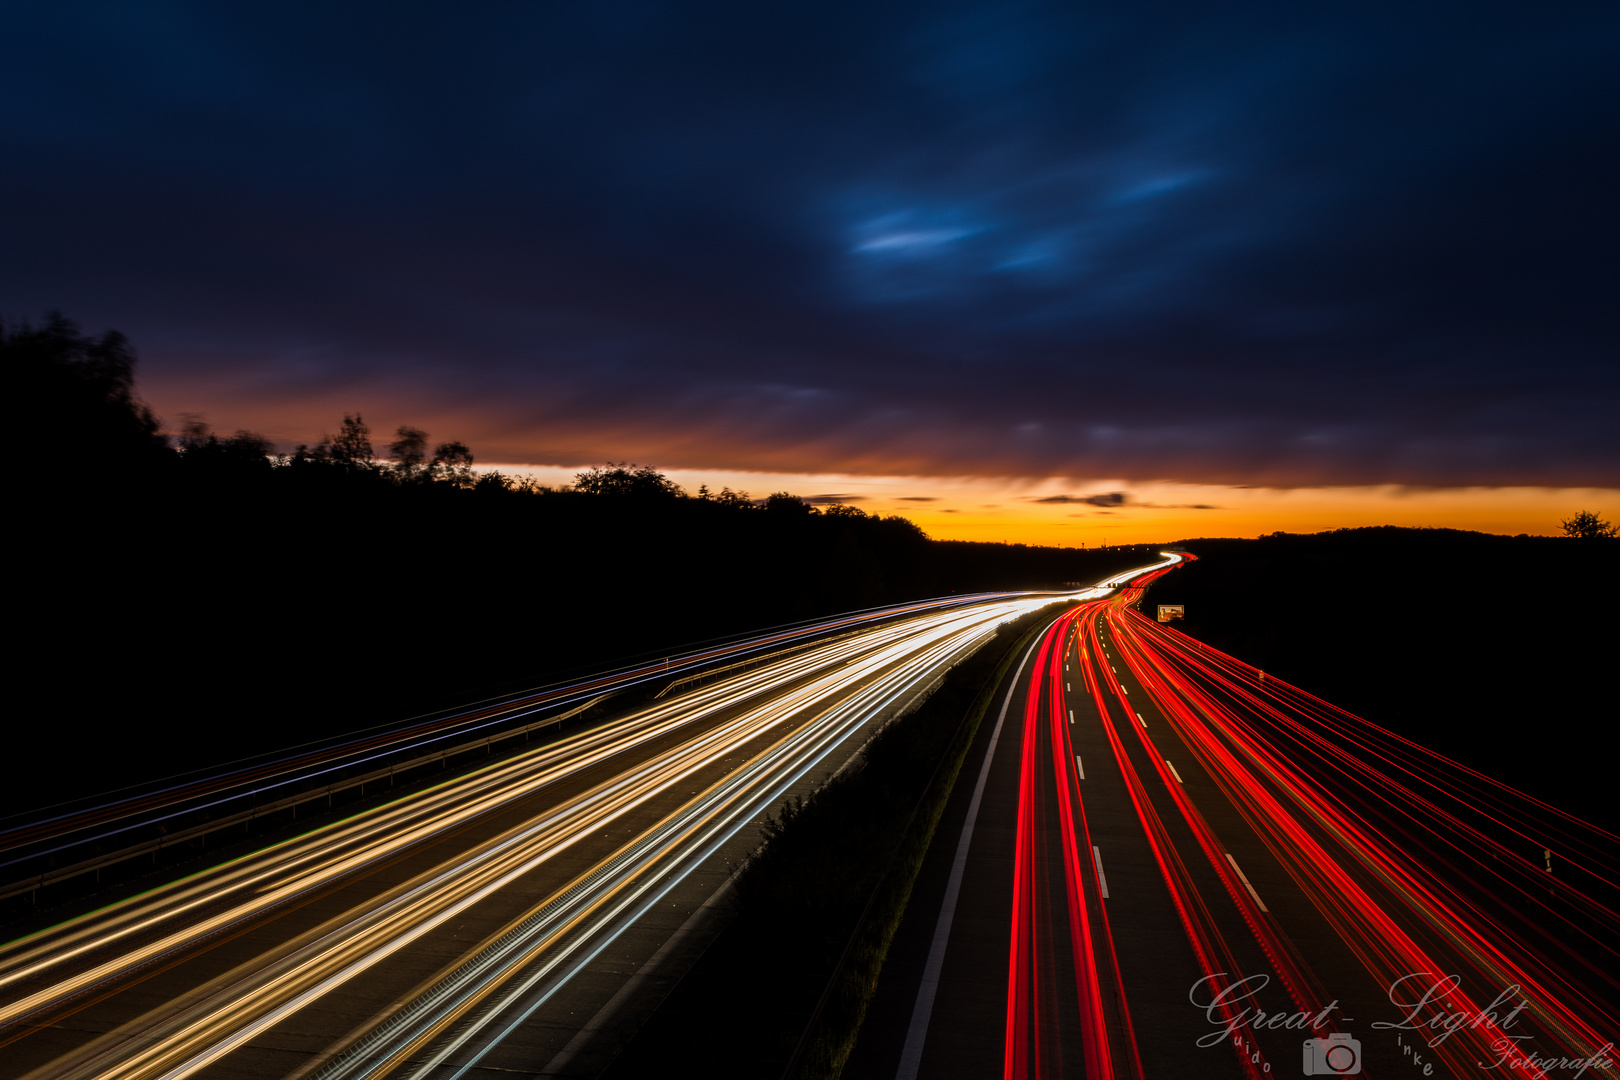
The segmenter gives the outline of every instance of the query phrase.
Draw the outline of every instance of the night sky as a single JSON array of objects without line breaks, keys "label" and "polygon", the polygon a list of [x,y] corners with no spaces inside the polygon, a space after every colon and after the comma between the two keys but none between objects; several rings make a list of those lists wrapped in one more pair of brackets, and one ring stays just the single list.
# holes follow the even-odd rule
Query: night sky
[{"label": "night sky", "polygon": [[291,442],[316,439],[348,409],[472,442],[482,461],[567,465],[631,458],[673,468],[931,476],[1059,477],[1283,487],[1337,485],[1620,487],[1620,4],[1588,3],[915,4],[439,4],[6,3],[0,14],[0,314],[12,322],[60,309],[88,329],[121,328],[140,349],[142,390],[171,424],[182,410]]}]

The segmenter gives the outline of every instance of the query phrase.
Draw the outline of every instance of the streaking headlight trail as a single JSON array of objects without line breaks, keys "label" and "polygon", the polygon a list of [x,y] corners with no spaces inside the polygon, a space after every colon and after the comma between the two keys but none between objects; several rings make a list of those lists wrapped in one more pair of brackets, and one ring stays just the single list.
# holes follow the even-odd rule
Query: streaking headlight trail
[{"label": "streaking headlight trail", "polygon": [[[130,998],[126,990],[153,976],[185,989],[160,1003],[122,1012],[25,1074],[32,1078],[127,1080],[200,1076],[301,1017],[341,989],[351,993],[397,977],[398,959],[430,945],[447,959],[381,999],[385,1006],[333,1039],[297,1073],[326,1080],[459,1074],[471,1068],[683,881],[815,770],[831,771],[849,757],[874,721],[993,635],[1000,624],[1055,601],[1052,594],[1013,594],[929,611],[863,628],[391,802],[0,947],[0,1041],[27,1044],[62,1018]],[[462,940],[462,926],[494,924],[476,940]]]}]

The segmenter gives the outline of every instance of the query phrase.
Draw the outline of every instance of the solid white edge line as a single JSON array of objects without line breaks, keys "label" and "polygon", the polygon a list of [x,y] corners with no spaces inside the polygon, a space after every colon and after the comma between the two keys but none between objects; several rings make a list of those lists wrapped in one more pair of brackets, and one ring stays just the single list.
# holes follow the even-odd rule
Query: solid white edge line
[{"label": "solid white edge line", "polygon": [[1104,900],[1110,898],[1109,890],[1107,886],[1105,874],[1103,870],[1100,849],[1097,845],[1093,845],[1093,850],[1095,863],[1099,884],[1101,896]]},{"label": "solid white edge line", "polygon": [[[515,995],[497,1006],[486,1018],[455,1037],[450,1045],[438,1051],[431,1059],[419,1062],[412,1076],[420,1076],[437,1069],[451,1057],[460,1054],[481,1029],[493,1022],[544,980],[551,978],[554,969],[581,947],[591,947],[591,952],[576,963],[574,970],[566,973],[493,1037],[479,1036],[484,1042],[471,1050],[471,1058],[458,1066],[452,1063],[446,1067],[457,1069],[450,1080],[456,1080],[479,1066],[481,1059],[556,995],[574,974],[599,956],[685,877],[684,872],[672,881],[666,876],[634,890],[628,898],[617,904],[613,918],[639,904],[641,909],[617,923],[609,934],[592,946],[588,937],[564,948],[558,958],[545,962],[535,973],[527,975]],[[849,732],[847,726],[842,733],[834,732],[830,741],[821,735],[812,757],[799,766],[795,774],[785,779],[779,775],[776,793],[763,800],[762,806],[769,805],[794,783],[806,775],[843,743]],[[732,817],[730,823],[708,830],[707,850],[697,856],[699,863],[745,827],[747,819]]]},{"label": "solid white edge line", "polygon": [[729,877],[724,882],[626,982],[574,1036],[539,1072],[539,1076],[556,1075],[578,1054],[644,984],[653,977],[665,958],[681,943],[693,934],[700,922],[704,921],[733,887],[734,879]]},{"label": "solid white edge line", "polygon": [[[592,951],[577,964],[574,970],[555,983],[492,1038],[487,1037],[458,1068],[453,1062],[446,1067],[457,1069],[448,1080],[460,1080],[479,1065],[483,1057],[554,997],[574,974],[602,954],[632,925],[650,910],[678,882],[666,881],[660,889],[656,884],[643,887],[617,907],[622,912],[638,902],[637,898],[652,890],[653,895],[641,902],[641,909],[619,925],[606,938],[596,943]],[[485,1023],[481,1023],[455,1037],[451,1044],[426,1061],[418,1061],[412,1078],[422,1077],[446,1065],[447,1059],[462,1052],[466,1044]],[[778,785],[776,793],[763,801],[762,806],[770,805],[839,746],[847,735],[847,731],[826,744],[818,755],[800,768],[796,775]],[[571,952],[576,946],[565,950],[562,957],[542,965],[540,971],[527,977],[527,986],[520,986],[517,994],[495,1008],[487,1020],[492,1021],[503,1013],[513,1001],[519,1001]],[[719,841],[712,841],[709,849],[693,865],[700,863],[745,826],[746,820],[736,819]],[[589,944],[586,938],[579,945]]]},{"label": "solid white edge line", "polygon": [[952,923],[977,815],[1006,715],[1024,669],[1041,639],[1038,634],[1015,673],[992,733],[955,854],[951,871],[896,1074],[896,1080],[916,1080]]}]

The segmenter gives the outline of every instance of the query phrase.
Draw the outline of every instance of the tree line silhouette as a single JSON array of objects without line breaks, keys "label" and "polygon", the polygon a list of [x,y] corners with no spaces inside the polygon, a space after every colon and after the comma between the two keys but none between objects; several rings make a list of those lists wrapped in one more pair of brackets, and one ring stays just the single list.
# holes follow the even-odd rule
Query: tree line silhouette
[{"label": "tree line silhouette", "polygon": [[13,809],[37,806],[390,720],[727,635],[845,611],[957,592],[1050,587],[1098,578],[1143,560],[1146,547],[1089,550],[930,540],[912,521],[843,505],[820,507],[781,491],[759,500],[729,489],[688,493],[652,467],[612,463],[584,470],[564,489],[474,468],[473,450],[405,424],[381,448],[359,412],[345,415],[335,433],[282,454],[254,432],[217,433],[199,416],[185,416],[172,438],[136,394],[134,350],[116,331],[89,337],[61,316],[39,325],[0,326],[0,362],[19,385],[27,432],[44,452],[23,474],[17,567],[25,723],[14,741],[7,800]]},{"label": "tree line silhouette", "polygon": [[[136,394],[134,349],[117,331],[89,337],[56,315],[37,327],[0,325],[0,362],[18,387],[23,434],[37,456],[15,471],[19,505],[13,596],[22,642],[13,648],[24,691],[6,803],[29,807],[283,746],[711,638],[816,616],[947,593],[1054,586],[1099,578],[1152,553],[1147,546],[1089,550],[930,540],[910,521],[841,504],[820,508],[786,493],[686,492],[653,467],[613,463],[582,471],[566,489],[478,470],[468,446],[401,425],[379,453],[360,413],[345,414],[335,433],[282,454],[255,432],[214,433],[201,417],[185,416],[173,438]],[[1608,711],[1608,691],[1595,680],[1613,643],[1613,526],[1585,510],[1560,523],[1568,539],[1388,528],[1187,543],[1205,559],[1155,585],[1152,601],[1187,603],[1186,630],[1352,709],[1500,773],[1540,746],[1524,719],[1555,709],[1577,730]],[[1402,661],[1370,663],[1372,643],[1414,626],[1426,632]],[[1581,761],[1553,761],[1540,774],[1550,778],[1580,774]],[[1514,604],[1535,612],[1535,625],[1509,632]],[[1547,705],[1546,676],[1556,677],[1560,705]],[[1547,780],[1565,802],[1581,786]]]}]

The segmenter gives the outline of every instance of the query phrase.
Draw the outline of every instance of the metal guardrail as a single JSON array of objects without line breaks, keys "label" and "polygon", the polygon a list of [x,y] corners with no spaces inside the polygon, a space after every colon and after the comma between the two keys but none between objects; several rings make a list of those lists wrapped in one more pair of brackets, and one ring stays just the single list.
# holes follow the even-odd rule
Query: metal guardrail
[{"label": "metal guardrail", "polygon": [[[36,872],[0,885],[0,901],[94,873],[99,884],[102,871],[150,854],[155,861],[158,853],[291,809],[323,799],[330,801],[335,795],[404,773],[540,729],[560,724],[647,678],[645,672],[642,678],[614,688],[567,712],[496,733],[455,743],[359,775],[351,776],[170,832],[143,841],[127,844],[62,867],[45,867]],[[700,670],[670,683],[655,697],[654,701],[718,676],[765,663],[813,647],[860,633],[859,629],[838,634],[822,636],[717,668]],[[905,615],[933,604],[922,602],[842,616],[862,624]],[[996,594],[950,597],[950,604],[970,604]],[[49,851],[22,857],[19,862],[51,859]],[[69,843],[66,849],[95,843],[92,837],[77,845]],[[240,796],[225,796],[226,803]],[[687,664],[695,657],[682,657]]]}]

